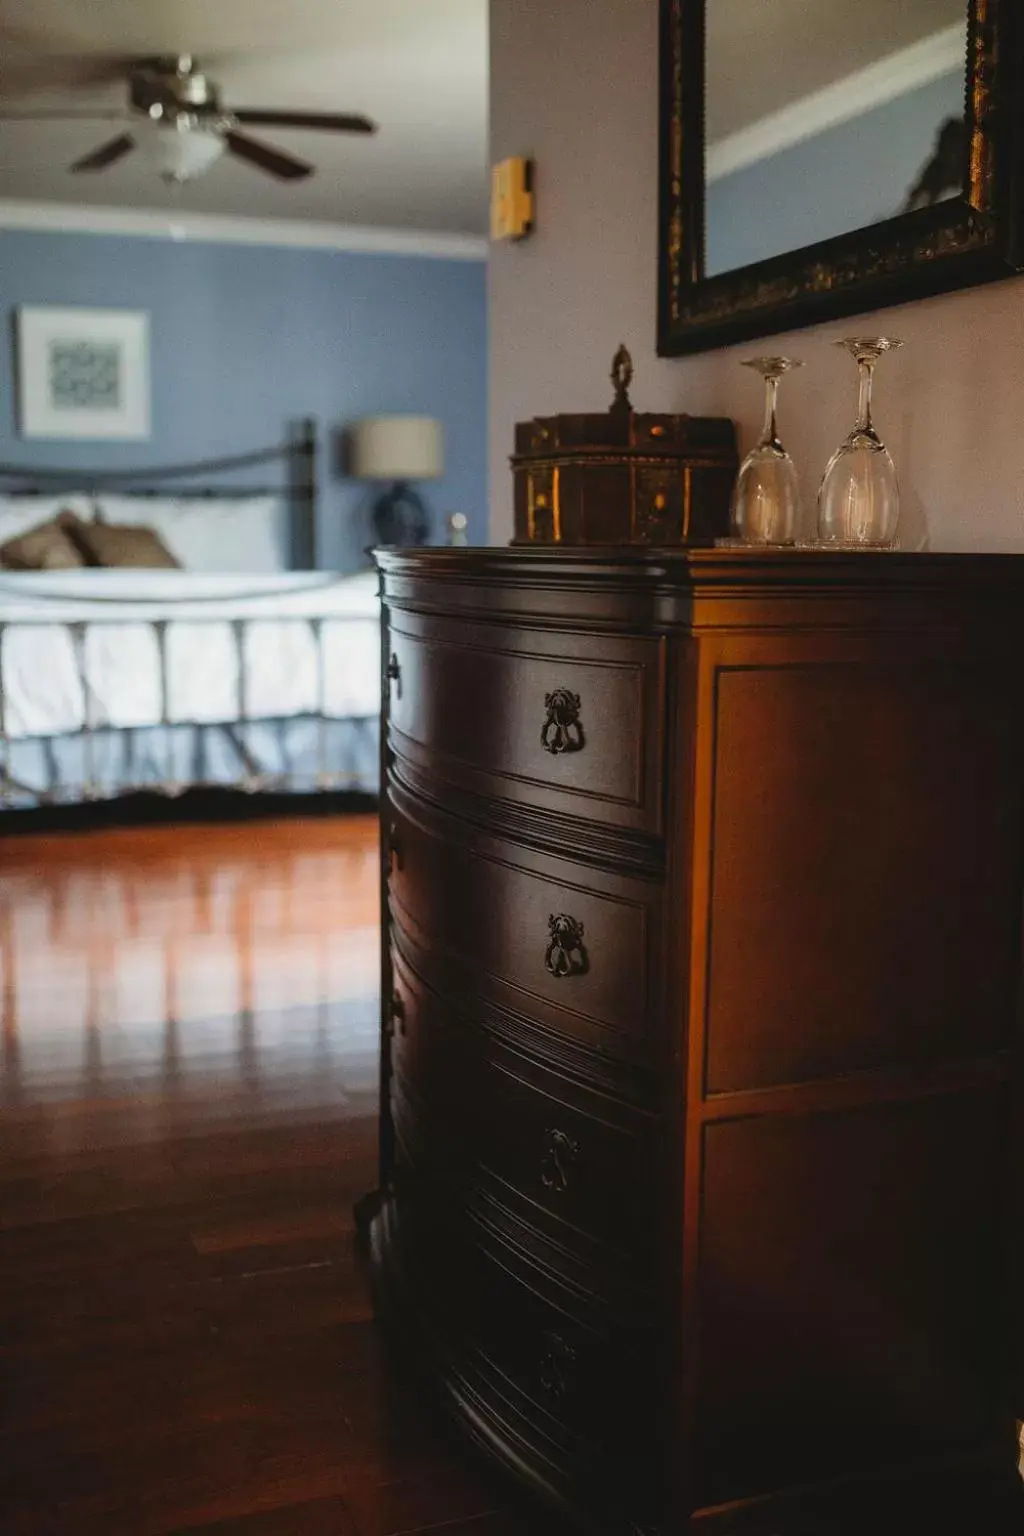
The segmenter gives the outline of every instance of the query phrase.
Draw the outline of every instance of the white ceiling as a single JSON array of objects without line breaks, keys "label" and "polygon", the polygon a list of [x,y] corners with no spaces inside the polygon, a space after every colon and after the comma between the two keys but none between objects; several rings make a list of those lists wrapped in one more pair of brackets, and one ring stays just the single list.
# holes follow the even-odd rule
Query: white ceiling
[{"label": "white ceiling", "polygon": [[[158,53],[193,52],[220,86],[226,105],[362,111],[381,124],[374,139],[286,130],[260,130],[260,136],[314,162],[318,172],[306,181],[285,185],[227,157],[203,178],[183,188],[165,188],[138,153],[95,176],[71,176],[71,161],[120,130],[107,122],[0,124],[0,198],[307,220],[391,229],[479,233],[487,227],[487,0],[0,0],[0,104],[105,109],[121,107],[125,95],[117,85],[23,89],[56,69],[67,77],[110,55],[128,58]],[[965,16],[964,0],[712,0],[708,5],[708,135],[711,143]]]},{"label": "white ceiling", "polygon": [[226,156],[203,178],[183,188],[165,188],[138,153],[94,175],[70,175],[67,165],[120,130],[112,123],[0,123],[0,197],[321,221],[382,228],[476,233],[485,230],[487,195],[487,0],[87,0],[0,0],[0,102],[10,107],[119,108],[125,93],[116,85],[30,89],[39,74],[59,70],[66,78],[108,55],[131,57],[191,51],[219,85],[226,105],[365,112],[381,126],[373,139],[291,130],[258,130],[258,136],[315,163],[318,172],[303,183],[282,184]]},{"label": "white ceiling", "polygon": [[741,130],[776,111],[945,28],[967,19],[967,0],[707,0],[707,130],[709,143]]}]

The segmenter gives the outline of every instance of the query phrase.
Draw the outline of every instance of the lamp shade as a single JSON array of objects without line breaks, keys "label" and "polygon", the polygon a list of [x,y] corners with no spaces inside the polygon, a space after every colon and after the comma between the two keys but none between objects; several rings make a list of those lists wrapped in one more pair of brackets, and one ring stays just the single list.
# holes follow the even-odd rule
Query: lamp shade
[{"label": "lamp shade", "polygon": [[376,416],[356,422],[351,433],[351,465],[353,477],[361,479],[398,480],[424,480],[437,478],[443,474],[444,462],[442,423],[435,418],[416,416]]}]

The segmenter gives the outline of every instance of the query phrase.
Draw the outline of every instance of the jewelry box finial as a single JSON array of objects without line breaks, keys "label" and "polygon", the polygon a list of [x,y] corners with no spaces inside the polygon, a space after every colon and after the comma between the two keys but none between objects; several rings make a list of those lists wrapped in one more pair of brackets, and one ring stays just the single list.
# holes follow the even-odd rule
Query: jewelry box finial
[{"label": "jewelry box finial", "polygon": [[611,407],[612,411],[630,411],[632,407],[628,391],[634,376],[634,368],[631,355],[623,343],[618,349],[614,357],[610,376],[615,389],[615,397]]}]

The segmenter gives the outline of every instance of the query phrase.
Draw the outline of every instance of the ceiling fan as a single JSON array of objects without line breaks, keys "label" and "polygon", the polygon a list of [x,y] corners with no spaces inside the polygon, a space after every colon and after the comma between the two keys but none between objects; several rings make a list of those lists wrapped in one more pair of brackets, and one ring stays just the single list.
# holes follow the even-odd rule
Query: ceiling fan
[{"label": "ceiling fan", "polygon": [[125,79],[128,93],[128,111],[0,110],[0,120],[116,120],[132,125],[74,162],[69,169],[76,174],[106,170],[139,147],[147,154],[164,180],[178,184],[201,176],[226,152],[283,181],[301,180],[313,173],[314,165],[239,130],[248,126],[290,128],[366,135],[376,132],[376,125],[365,116],[353,114],[224,107],[217,85],[203,73],[191,54],[132,60],[116,66],[116,77]]}]

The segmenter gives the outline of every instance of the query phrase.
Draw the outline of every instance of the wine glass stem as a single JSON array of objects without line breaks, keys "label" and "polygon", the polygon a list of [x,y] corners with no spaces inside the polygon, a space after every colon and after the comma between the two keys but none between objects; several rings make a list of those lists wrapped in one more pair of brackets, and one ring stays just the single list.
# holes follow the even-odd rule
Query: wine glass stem
[{"label": "wine glass stem", "polygon": [[859,392],[858,417],[856,429],[858,432],[869,433],[873,431],[872,410],[872,402],[874,367],[873,361],[861,360],[859,364]]},{"label": "wine glass stem", "polygon": [[765,376],[765,411],[763,429],[759,447],[779,447],[776,418],[777,408],[778,376]]}]

